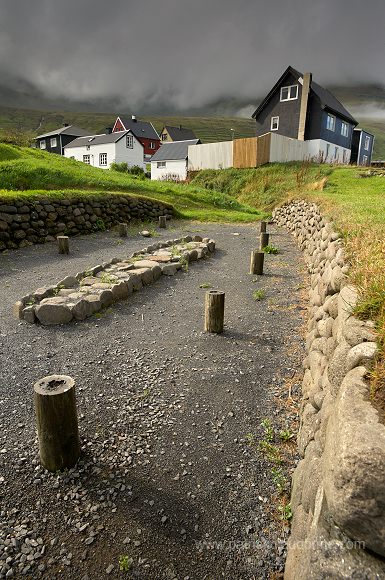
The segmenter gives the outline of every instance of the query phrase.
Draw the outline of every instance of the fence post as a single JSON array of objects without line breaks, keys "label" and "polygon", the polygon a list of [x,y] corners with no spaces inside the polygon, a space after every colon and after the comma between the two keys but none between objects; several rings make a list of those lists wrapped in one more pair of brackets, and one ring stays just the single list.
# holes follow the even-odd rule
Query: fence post
[{"label": "fence post", "polygon": [[212,290],[205,293],[205,331],[213,333],[222,333],[224,325],[224,315],[225,293],[221,291]]},{"label": "fence post", "polygon": [[69,254],[69,237],[67,236],[57,236],[58,247],[59,249],[59,254]]},{"label": "fence post", "polygon": [[257,250],[253,250],[251,253],[250,268],[250,274],[254,274],[261,275],[263,274],[264,256],[264,252],[261,252]]}]

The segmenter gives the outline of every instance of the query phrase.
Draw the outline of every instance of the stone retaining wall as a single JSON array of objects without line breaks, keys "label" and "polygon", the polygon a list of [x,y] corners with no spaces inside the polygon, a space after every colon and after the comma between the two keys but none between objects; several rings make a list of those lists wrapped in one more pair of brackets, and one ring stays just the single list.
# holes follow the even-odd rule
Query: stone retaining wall
[{"label": "stone retaining wall", "polygon": [[172,206],[148,199],[122,194],[104,194],[102,195],[72,196],[59,197],[49,196],[31,196],[24,199],[19,198],[0,198],[0,251],[7,249],[15,249],[38,243],[43,243],[55,240],[57,235],[67,235],[72,236],[107,229],[119,222],[127,222],[133,219],[155,219],[161,215],[166,215],[169,219],[173,214]]},{"label": "stone retaining wall", "polygon": [[378,413],[370,403],[368,383],[365,378],[376,354],[377,347],[372,322],[361,322],[351,314],[358,297],[355,288],[349,285],[342,241],[315,204],[300,201],[290,203],[275,210],[273,216],[278,225],[287,227],[297,239],[311,274],[310,304],[302,389],[301,420],[298,443],[301,458],[293,474],[291,506],[294,513],[285,572],[285,580],[301,580],[335,578],[379,579],[385,577],[385,426],[379,422]]}]

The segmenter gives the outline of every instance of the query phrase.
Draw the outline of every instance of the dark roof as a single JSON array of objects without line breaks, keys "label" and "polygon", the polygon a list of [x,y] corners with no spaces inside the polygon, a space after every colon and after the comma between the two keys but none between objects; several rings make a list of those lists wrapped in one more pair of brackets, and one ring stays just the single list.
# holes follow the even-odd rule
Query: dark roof
[{"label": "dark roof", "polygon": [[164,143],[161,146],[153,156],[152,155],[151,161],[181,160],[187,158],[188,154],[188,149],[189,145],[197,145],[199,140],[200,139],[194,139],[192,140],[180,141]]},{"label": "dark roof", "polygon": [[[310,88],[319,99],[322,107],[327,109],[335,113],[344,118],[356,126],[358,123],[334,95],[312,80],[310,86]],[[272,96],[279,87],[285,76],[290,73],[298,79],[304,75],[290,66],[285,71],[271,90],[261,103],[251,117],[256,118],[263,109]]]},{"label": "dark roof", "polygon": [[129,131],[114,132],[116,133],[94,135],[90,135],[79,137],[73,141],[68,144],[65,148],[79,147],[87,145],[95,145],[111,143],[115,143],[131,132]]},{"label": "dark roof", "polygon": [[67,126],[63,126],[63,127],[51,132],[37,136],[36,139],[47,138],[53,136],[62,134],[74,136],[82,136],[87,135],[87,131],[81,128],[71,125]]},{"label": "dark roof", "polygon": [[135,119],[135,120],[129,117],[125,117],[119,116],[119,118],[123,124],[126,130],[131,130],[134,135],[139,138],[141,137],[150,139],[159,140],[159,136],[150,122],[143,121]]},{"label": "dark roof", "polygon": [[173,141],[181,141],[192,140],[197,139],[197,138],[194,132],[190,129],[181,127],[165,126],[164,129],[166,129],[168,133]]}]

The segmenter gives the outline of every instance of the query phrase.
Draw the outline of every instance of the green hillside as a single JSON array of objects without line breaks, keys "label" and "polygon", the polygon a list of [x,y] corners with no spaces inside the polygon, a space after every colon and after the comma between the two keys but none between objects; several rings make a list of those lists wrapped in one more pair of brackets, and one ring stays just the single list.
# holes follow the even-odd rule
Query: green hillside
[{"label": "green hillside", "polygon": [[[31,132],[35,135],[50,131],[62,126],[67,123],[89,130],[90,134],[105,132],[105,128],[113,126],[117,114],[62,112],[54,112],[23,109],[16,109],[0,106],[0,130],[14,129]],[[252,137],[255,133],[255,125],[253,120],[237,117],[195,117],[173,116],[140,116],[141,119],[152,122],[156,130],[160,131],[164,125],[179,126],[192,129],[203,142],[214,142],[232,139],[233,129],[235,138]]]}]

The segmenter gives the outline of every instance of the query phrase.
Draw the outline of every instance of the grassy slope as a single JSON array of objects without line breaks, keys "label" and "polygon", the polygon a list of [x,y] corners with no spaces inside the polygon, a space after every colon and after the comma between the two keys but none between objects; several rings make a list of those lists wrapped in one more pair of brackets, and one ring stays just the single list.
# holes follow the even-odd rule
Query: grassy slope
[{"label": "grassy slope", "polygon": [[[78,126],[90,131],[90,133],[97,133],[104,132],[107,126],[112,126],[117,116],[113,114],[39,111],[24,109],[14,109],[0,106],[0,129],[20,129],[24,131],[32,131],[35,135],[50,131],[62,126],[64,122]],[[213,142],[231,140],[232,136],[231,129],[234,129],[234,137],[250,137],[255,135],[255,122],[251,119],[235,117],[194,117],[172,116],[141,116],[141,119],[151,121],[159,132],[165,124],[178,127],[181,123],[184,127],[193,129],[202,142]]]},{"label": "grassy slope", "polygon": [[16,196],[35,195],[43,193],[54,195],[80,194],[112,192],[124,192],[160,200],[172,204],[181,217],[206,221],[251,221],[261,218],[262,214],[258,210],[247,207],[228,195],[219,192],[206,190],[198,186],[189,186],[164,182],[155,182],[115,172],[98,169],[76,161],[37,150],[21,148],[0,144],[0,193],[0,197],[12,198]]}]

